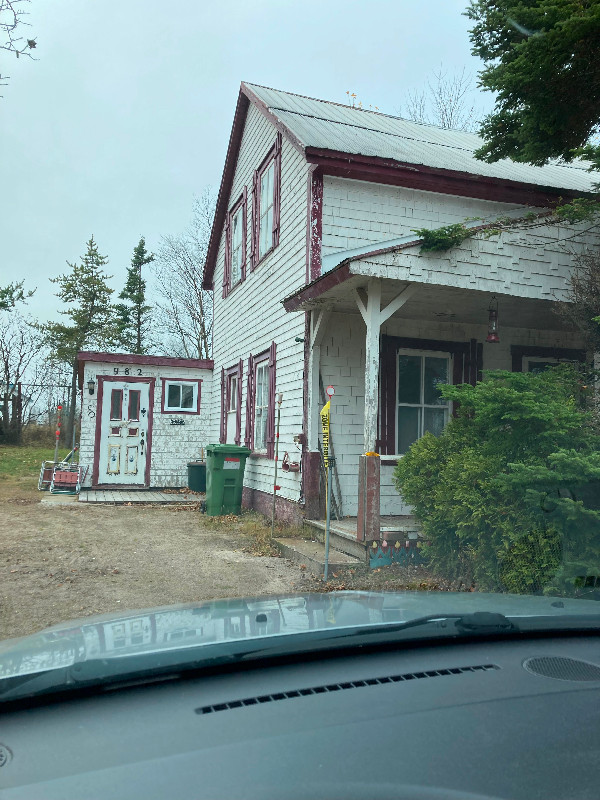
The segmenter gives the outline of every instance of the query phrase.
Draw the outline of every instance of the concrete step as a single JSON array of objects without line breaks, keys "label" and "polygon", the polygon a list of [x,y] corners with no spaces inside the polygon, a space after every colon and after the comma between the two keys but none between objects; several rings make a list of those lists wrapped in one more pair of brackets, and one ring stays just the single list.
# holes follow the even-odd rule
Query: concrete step
[{"label": "concrete step", "polygon": [[[330,548],[341,553],[348,555],[357,559],[362,563],[366,563],[368,559],[368,549],[364,542],[357,541],[356,536],[344,531],[330,527]],[[324,544],[326,523],[318,520],[305,520],[303,526],[318,542]]]},{"label": "concrete step", "polygon": [[[305,565],[307,572],[317,575],[322,575],[324,571],[325,557],[325,547],[321,542],[300,538],[281,538],[273,540],[273,544],[283,557],[301,565]],[[361,562],[356,558],[333,549],[330,544],[329,561],[329,575],[354,566],[358,566]]]}]

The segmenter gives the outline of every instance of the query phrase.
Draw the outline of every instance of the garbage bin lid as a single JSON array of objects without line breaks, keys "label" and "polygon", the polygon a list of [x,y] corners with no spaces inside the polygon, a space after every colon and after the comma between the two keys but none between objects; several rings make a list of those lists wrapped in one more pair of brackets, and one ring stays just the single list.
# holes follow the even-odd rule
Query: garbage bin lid
[{"label": "garbage bin lid", "polygon": [[192,461],[187,463],[187,465],[188,467],[192,466],[201,466],[206,464],[206,462],[204,461],[199,460],[197,461]]},{"label": "garbage bin lid", "polygon": [[250,454],[252,451],[248,448],[244,446],[239,446],[228,444],[209,444],[206,448],[207,452],[218,452],[224,454],[239,455]]}]

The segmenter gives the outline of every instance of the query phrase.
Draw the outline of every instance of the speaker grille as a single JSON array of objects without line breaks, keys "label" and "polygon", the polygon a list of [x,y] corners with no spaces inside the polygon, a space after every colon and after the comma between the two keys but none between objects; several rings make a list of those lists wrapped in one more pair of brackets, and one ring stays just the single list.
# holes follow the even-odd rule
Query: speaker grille
[{"label": "speaker grille", "polygon": [[600,666],[587,662],[566,657],[548,656],[528,658],[523,665],[527,671],[535,675],[561,680],[582,682],[593,681],[600,681]]}]

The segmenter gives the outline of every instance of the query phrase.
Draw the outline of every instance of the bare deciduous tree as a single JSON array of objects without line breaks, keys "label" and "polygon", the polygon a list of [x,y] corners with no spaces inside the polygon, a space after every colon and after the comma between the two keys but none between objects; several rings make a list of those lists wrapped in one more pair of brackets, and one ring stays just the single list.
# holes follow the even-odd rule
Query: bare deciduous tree
[{"label": "bare deciduous tree", "polygon": [[[43,386],[41,378],[45,370],[45,353],[40,332],[17,312],[10,314],[0,313],[0,428],[5,442],[19,443],[21,439],[22,426],[29,418],[32,410],[39,399]],[[21,389],[18,384],[24,384]]]},{"label": "bare deciduous tree", "polygon": [[470,76],[464,69],[459,73],[450,76],[441,65],[433,74],[433,78],[427,81],[427,86],[421,90],[410,91],[400,110],[400,114],[404,114],[410,119],[417,122],[436,125],[441,128],[468,131],[474,131],[478,125],[477,113],[474,104],[470,102],[469,96],[474,87]]},{"label": "bare deciduous tree", "polygon": [[212,351],[212,313],[213,303],[212,292],[202,289],[202,277],[215,208],[215,193],[209,187],[194,202],[192,221],[186,230],[178,236],[163,236],[152,267],[156,277],[156,291],[159,297],[156,307],[161,326],[167,335],[163,341],[163,348],[172,355],[190,358],[210,358]]},{"label": "bare deciduous tree", "polygon": [[[0,49],[14,54],[18,58],[23,55],[33,59],[32,50],[36,48],[37,44],[35,39],[18,35],[20,26],[27,25],[23,18],[27,13],[24,6],[31,0],[0,0]],[[0,73],[0,85],[6,85],[6,81],[9,76]]]}]

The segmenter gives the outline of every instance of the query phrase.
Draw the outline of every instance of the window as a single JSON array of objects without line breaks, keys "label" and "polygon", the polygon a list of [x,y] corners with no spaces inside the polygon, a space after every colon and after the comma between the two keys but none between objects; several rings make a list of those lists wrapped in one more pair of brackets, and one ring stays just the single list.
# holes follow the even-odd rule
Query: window
[{"label": "window", "polygon": [[537,357],[531,357],[527,358],[524,358],[524,371],[532,373],[539,373],[544,371],[550,367],[556,366],[559,362],[557,359],[545,359]]},{"label": "window", "polygon": [[266,452],[267,448],[267,424],[269,408],[268,385],[268,364],[264,362],[257,365],[255,376],[255,390],[254,413],[255,424],[254,427],[254,449],[258,452]]},{"label": "window", "polygon": [[438,435],[442,432],[448,420],[450,407],[448,402],[441,397],[438,385],[448,383],[450,379],[450,360],[448,354],[418,354],[408,351],[399,351],[397,366],[397,453],[404,454],[413,442],[428,432]]},{"label": "window", "polygon": [[122,409],[123,393],[122,389],[112,389],[111,394],[110,419],[113,420],[122,420]]},{"label": "window", "polygon": [[200,381],[196,380],[175,380],[163,378],[163,388],[162,409],[163,413],[174,412],[195,414],[199,413],[199,385]]},{"label": "window", "polygon": [[220,442],[239,445],[241,440],[241,411],[242,389],[243,359],[227,370],[221,369],[221,405]]},{"label": "window", "polygon": [[259,223],[259,259],[263,257],[273,246],[272,235],[273,228],[274,174],[275,168],[274,161],[272,161],[260,177]]},{"label": "window", "polygon": [[246,271],[246,221],[247,191],[245,186],[242,195],[227,214],[225,226],[225,258],[223,278],[223,297],[225,298],[235,286],[244,280]]},{"label": "window", "polygon": [[253,449],[256,454],[265,455],[269,458],[274,458],[275,430],[275,391],[276,369],[276,345],[273,341],[269,350],[255,357],[250,356],[248,363],[246,414],[246,429],[245,442],[247,446]]},{"label": "window", "polygon": [[129,390],[128,413],[128,419],[131,421],[139,421],[140,417],[140,404],[141,390]]},{"label": "window", "polygon": [[241,280],[242,274],[242,259],[243,237],[243,208],[239,208],[233,217],[232,221],[231,240],[231,285],[234,286]]},{"label": "window", "polygon": [[251,263],[253,268],[279,243],[281,180],[281,154],[282,136],[278,134],[275,143],[267,155],[259,169],[255,171],[253,179],[252,200],[252,244]]}]

